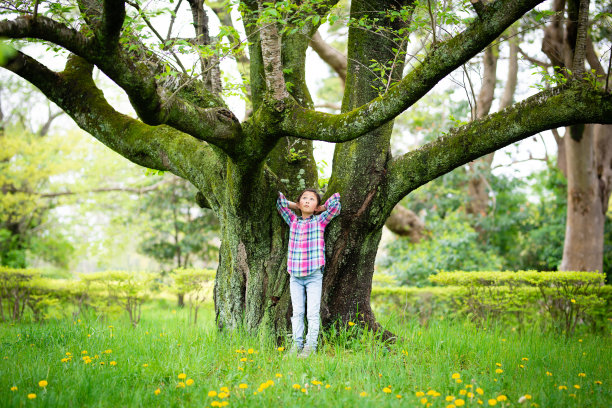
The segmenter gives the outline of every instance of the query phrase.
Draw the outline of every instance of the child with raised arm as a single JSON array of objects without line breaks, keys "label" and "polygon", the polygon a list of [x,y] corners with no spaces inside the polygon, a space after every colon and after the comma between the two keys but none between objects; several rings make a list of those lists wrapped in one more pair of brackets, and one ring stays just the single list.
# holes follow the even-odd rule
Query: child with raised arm
[{"label": "child with raised arm", "polygon": [[[323,206],[320,205],[321,197],[315,190],[305,189],[298,198],[297,203],[289,202],[280,191],[277,203],[277,209],[285,221],[290,227],[290,235],[288,248],[287,269],[290,276],[290,290],[293,312],[291,321],[292,325],[293,340],[292,353],[299,353],[299,357],[307,357],[316,350],[319,328],[320,307],[325,256],[324,231],[329,222],[341,212],[340,196],[337,192],[329,198]],[[308,332],[304,346],[304,318],[305,310],[308,323]],[[301,210],[302,217],[296,216],[291,210]]]}]

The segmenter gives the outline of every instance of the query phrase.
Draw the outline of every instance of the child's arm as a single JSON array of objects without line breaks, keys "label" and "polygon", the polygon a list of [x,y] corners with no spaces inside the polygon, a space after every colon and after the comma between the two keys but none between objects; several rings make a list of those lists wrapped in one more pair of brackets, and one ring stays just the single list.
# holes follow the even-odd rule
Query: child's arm
[{"label": "child's arm", "polygon": [[326,203],[322,206],[324,207],[324,211],[318,216],[321,224],[325,226],[335,217],[340,213],[341,208],[340,199],[340,194],[336,193],[327,199]]},{"label": "child's arm", "polygon": [[277,209],[279,213],[283,218],[288,225],[290,225],[297,218],[295,214],[290,210],[289,203],[283,194],[279,192],[279,196],[277,200]]}]

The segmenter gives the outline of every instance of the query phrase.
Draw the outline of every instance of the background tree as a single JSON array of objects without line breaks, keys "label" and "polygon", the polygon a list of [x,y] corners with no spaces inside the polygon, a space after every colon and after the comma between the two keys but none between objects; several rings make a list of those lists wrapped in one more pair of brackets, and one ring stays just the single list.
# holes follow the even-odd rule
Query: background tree
[{"label": "background tree", "polygon": [[[253,114],[241,123],[205,79],[208,71],[188,71],[175,55],[181,47],[209,60],[235,48],[202,44],[200,36],[209,31],[198,4],[191,2],[196,30],[196,45],[174,44],[151,47],[142,21],[147,15],[119,0],[92,1],[78,0],[78,10],[54,3],[39,3],[21,3],[8,7],[14,18],[0,22],[0,36],[45,40],[70,51],[64,70],[57,73],[20,51],[5,67],[34,84],[88,132],[125,157],[145,167],[171,172],[193,183],[219,218],[222,238],[215,288],[215,305],[219,327],[285,332],[289,311],[286,265],[287,232],[273,204],[280,189],[292,197],[301,189],[317,185],[317,173],[312,151],[312,139],[337,143],[327,192],[341,193],[344,212],[327,227],[327,260],[322,299],[322,317],[325,324],[337,319],[353,319],[358,311],[359,321],[378,327],[369,303],[374,262],[383,224],[396,204],[412,190],[461,165],[545,129],[574,124],[612,121],[612,96],[590,82],[577,78],[461,127],[452,129],[432,142],[395,158],[389,150],[393,119],[432,89],[440,80],[478,54],[523,15],[541,2],[537,0],[471,2],[471,8],[456,7],[469,18],[461,19],[445,4],[439,4],[440,12],[432,13],[431,3],[353,1],[350,6],[346,85],[340,114],[327,114],[315,111],[305,82],[305,52],[312,36],[324,20],[334,20],[333,2],[242,2],[241,11],[249,40],[250,82]],[[95,65],[125,91],[139,118],[122,115],[109,105],[91,77]],[[431,40],[417,57],[419,61],[403,76],[407,44],[413,31],[431,30]],[[437,18],[446,26],[440,31]]]}]

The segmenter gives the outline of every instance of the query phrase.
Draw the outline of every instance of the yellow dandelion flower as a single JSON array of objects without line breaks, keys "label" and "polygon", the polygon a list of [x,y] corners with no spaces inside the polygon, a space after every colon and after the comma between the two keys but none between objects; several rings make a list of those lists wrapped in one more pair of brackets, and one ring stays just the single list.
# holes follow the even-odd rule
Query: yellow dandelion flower
[{"label": "yellow dandelion flower", "polygon": [[384,387],[382,391],[385,393],[391,393],[391,389],[388,387]]},{"label": "yellow dandelion flower", "polygon": [[495,373],[499,374],[503,373],[503,370],[499,368],[495,370]]},{"label": "yellow dandelion flower", "polygon": [[473,386],[474,385],[468,384],[464,386],[466,387],[464,388],[469,389],[473,388]]},{"label": "yellow dandelion flower", "polygon": [[330,384],[326,384],[325,387],[327,389],[331,387],[331,385]]},{"label": "yellow dandelion flower", "polygon": [[350,386],[346,386],[345,389],[346,390],[351,390],[351,387]]},{"label": "yellow dandelion flower", "polygon": [[546,372],[546,376],[552,376],[553,374],[551,372],[547,371]]},{"label": "yellow dandelion flower", "polygon": [[66,352],[65,354],[66,356],[70,356],[73,354],[69,352]]},{"label": "yellow dandelion flower", "polygon": [[397,399],[401,399],[402,397],[402,395],[401,394],[397,394],[396,397]]},{"label": "yellow dandelion flower", "polygon": [[247,360],[247,358],[245,357],[243,358],[241,358],[240,361],[242,362],[246,362]]},{"label": "yellow dandelion flower", "polygon": [[581,339],[580,339],[577,341],[581,343],[584,341]]},{"label": "yellow dandelion flower", "polygon": [[484,392],[482,388],[481,389],[480,387],[476,389],[476,391],[479,395],[483,395]]},{"label": "yellow dandelion flower", "polygon": [[529,361],[529,358],[524,357],[520,360],[525,361]]},{"label": "yellow dandelion flower", "polygon": [[305,388],[301,388],[300,392],[301,391],[303,393],[307,393],[307,389]]},{"label": "yellow dandelion flower", "polygon": [[570,397],[571,397],[575,398],[576,396],[576,394],[571,393],[567,395]]},{"label": "yellow dandelion flower", "polygon": [[445,407],[447,408],[455,408],[457,407],[453,404],[450,404]]},{"label": "yellow dandelion flower", "polygon": [[428,402],[427,398],[421,398],[420,400],[421,404],[426,404]]},{"label": "yellow dandelion flower", "polygon": [[222,401],[220,405],[220,407],[224,407],[230,404],[229,403],[228,401]]},{"label": "yellow dandelion flower", "polygon": [[223,387],[222,388],[221,386],[220,391],[225,393],[228,394],[229,394],[229,388],[225,386]]},{"label": "yellow dandelion flower", "polygon": [[145,368],[148,367],[148,363],[147,365],[146,363],[141,366]]},{"label": "yellow dandelion flower", "polygon": [[426,394],[421,391],[419,391],[415,393],[416,397],[422,397]]},{"label": "yellow dandelion flower", "polygon": [[[274,381],[270,380],[269,380],[264,384],[267,384],[267,386],[273,386],[275,385]],[[321,383],[319,382],[319,384],[323,384]]]},{"label": "yellow dandelion flower", "polygon": [[576,300],[575,299],[571,299],[571,303],[576,303]]},{"label": "yellow dandelion flower", "polygon": [[219,401],[212,401],[211,403],[211,407],[220,407],[221,405]]},{"label": "yellow dandelion flower", "polygon": [[557,387],[559,388],[557,389],[562,390],[567,390],[567,386],[561,385]]},{"label": "yellow dandelion flower", "polygon": [[356,324],[354,322],[350,321],[348,323],[349,326],[353,326]]},{"label": "yellow dandelion flower", "polygon": [[467,390],[463,389],[459,391],[460,396],[461,395],[465,395],[467,394]]},{"label": "yellow dandelion flower", "polygon": [[63,358],[62,357],[61,362],[65,363],[68,362],[68,358]]},{"label": "yellow dandelion flower", "polygon": [[286,349],[283,347],[279,347],[276,349],[280,352],[284,351]]},{"label": "yellow dandelion flower", "polygon": [[312,383],[314,385],[320,385],[323,383],[317,380],[313,380]]},{"label": "yellow dandelion flower", "polygon": [[295,389],[300,389],[302,388],[300,384],[293,384],[292,388],[293,387]]},{"label": "yellow dandelion flower", "polygon": [[454,402],[454,404],[458,407],[463,406],[465,405],[465,401],[462,399],[456,399]]},{"label": "yellow dandelion flower", "polygon": [[575,389],[580,389],[581,388],[580,385],[576,384],[574,386]]},{"label": "yellow dandelion flower", "polygon": [[154,392],[155,395],[159,395],[161,392],[161,391],[158,387]]},{"label": "yellow dandelion flower", "polygon": [[455,382],[459,384],[463,382],[461,379],[456,379]]},{"label": "yellow dandelion flower", "polygon": [[278,373],[276,373],[275,376],[277,378],[282,378],[282,374]]},{"label": "yellow dandelion flower", "polygon": [[433,390],[430,390],[425,394],[430,395],[432,396],[436,394],[436,391],[432,389]]},{"label": "yellow dandelion flower", "polygon": [[504,395],[499,395],[496,399],[501,402],[503,401],[507,401],[507,397]]},{"label": "yellow dandelion flower", "polygon": [[13,391],[13,392],[18,390],[18,387],[17,386],[13,386],[9,389],[12,391]]},{"label": "yellow dandelion flower", "polygon": [[364,391],[359,394],[361,397],[366,397],[368,394]]},{"label": "yellow dandelion flower", "polygon": [[187,379],[186,384],[188,386],[190,386],[194,384],[194,380],[192,379]]},{"label": "yellow dandelion flower", "polygon": [[495,399],[489,399],[488,402],[489,406],[493,406],[497,404],[497,400]]},{"label": "yellow dandelion flower", "polygon": [[186,374],[185,373],[181,373],[178,375],[178,379],[184,379],[186,378]]},{"label": "yellow dandelion flower", "polygon": [[217,392],[213,390],[212,390],[210,391],[209,391],[207,395],[209,396],[207,397],[213,397],[217,396]]},{"label": "yellow dandelion flower", "polygon": [[105,362],[100,362],[100,365],[105,365]]},{"label": "yellow dandelion flower", "polygon": [[38,396],[37,395],[33,393],[30,393],[27,395],[28,399],[34,399]]},{"label": "yellow dandelion flower", "polygon": [[248,387],[248,385],[244,383],[241,383],[239,386],[240,389],[247,389]]},{"label": "yellow dandelion flower", "polygon": [[477,402],[479,405],[483,405],[484,404],[482,400],[478,399]]},{"label": "yellow dandelion flower", "polygon": [[578,376],[581,377],[586,377],[586,374],[584,373],[579,373]]},{"label": "yellow dandelion flower", "polygon": [[221,399],[223,399],[229,396],[229,393],[225,392],[221,392],[218,394],[218,398]]},{"label": "yellow dandelion flower", "polygon": [[468,398],[472,398],[474,397],[474,393],[470,392],[468,392],[467,395]]},{"label": "yellow dandelion flower", "polygon": [[500,363],[496,363],[497,368],[498,367],[501,367],[503,365]]},{"label": "yellow dandelion flower", "polygon": [[438,392],[434,392],[432,395],[433,397],[437,397],[441,395],[442,394]]},{"label": "yellow dandelion flower", "polygon": [[117,365],[116,361],[111,361],[109,364],[112,366],[116,366]]},{"label": "yellow dandelion flower", "polygon": [[177,383],[176,388],[185,388],[185,383],[183,382],[178,382],[178,385]]},{"label": "yellow dandelion flower", "polygon": [[447,396],[446,396],[445,400],[448,402],[453,402],[451,401],[455,400],[455,397],[451,395]]},{"label": "yellow dandelion flower", "polygon": [[460,378],[460,374],[458,373],[453,373],[451,377],[453,379],[458,379]]},{"label": "yellow dandelion flower", "polygon": [[253,354],[254,353],[254,349],[250,348],[249,348],[247,352],[249,353],[247,354]]},{"label": "yellow dandelion flower", "polygon": [[598,385],[602,385],[602,381],[597,380],[595,381],[593,382]]},{"label": "yellow dandelion flower", "polygon": [[87,350],[84,350],[80,353],[84,355],[88,354]]}]

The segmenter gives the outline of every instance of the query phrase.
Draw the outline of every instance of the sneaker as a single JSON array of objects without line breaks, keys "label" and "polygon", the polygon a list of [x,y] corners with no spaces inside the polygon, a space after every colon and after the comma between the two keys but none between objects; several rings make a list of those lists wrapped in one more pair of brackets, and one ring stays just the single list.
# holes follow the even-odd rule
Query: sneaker
[{"label": "sneaker", "polygon": [[310,356],[315,350],[308,346],[305,346],[300,353],[299,352],[298,358],[306,358]]}]

